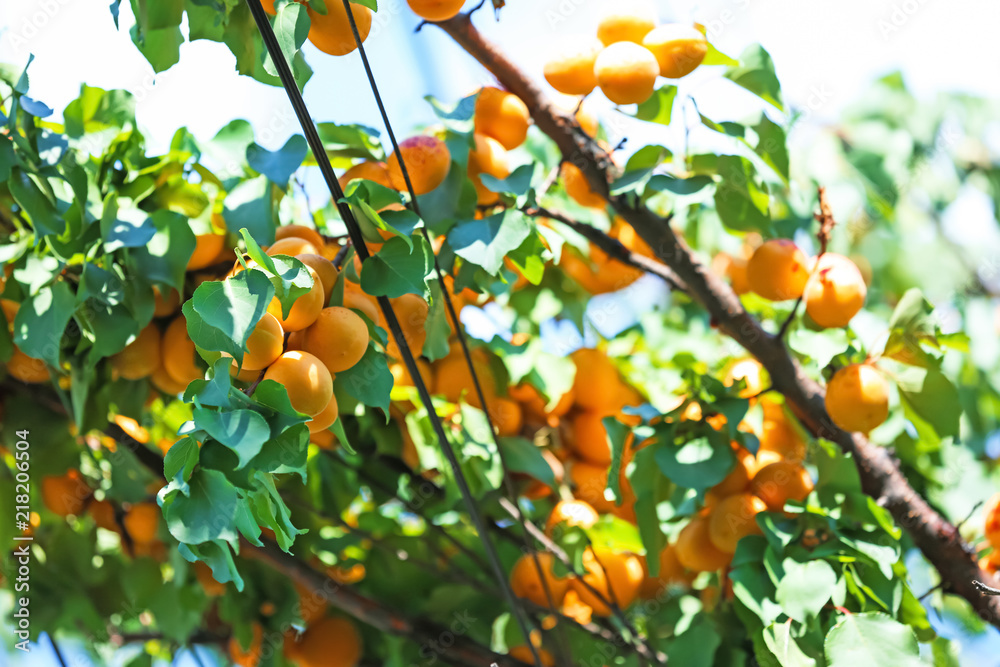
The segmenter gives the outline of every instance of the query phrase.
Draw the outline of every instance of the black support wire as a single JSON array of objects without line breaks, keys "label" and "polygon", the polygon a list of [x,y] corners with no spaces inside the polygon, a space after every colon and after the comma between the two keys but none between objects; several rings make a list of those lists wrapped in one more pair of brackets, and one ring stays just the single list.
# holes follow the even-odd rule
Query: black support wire
[{"label": "black support wire", "polygon": [[[466,335],[450,294],[437,255],[433,254],[434,267],[448,314],[460,344],[466,364],[473,382],[474,390],[485,415],[491,436],[497,452],[502,472],[502,481],[506,495],[516,504],[516,495],[510,476],[510,470],[493,422],[477,371],[473,362]],[[342,0],[369,83],[387,133],[398,160],[413,210],[421,218],[417,196],[413,187],[411,178],[386,110],[359,31],[348,0]],[[555,604],[532,537],[525,524],[528,520],[521,511],[517,511],[514,517],[520,524],[525,546],[530,553],[549,605],[554,609]],[[529,641],[528,645],[536,664],[540,666],[540,656],[533,642]],[[431,238],[425,224],[420,228],[428,246],[432,246]],[[563,647],[563,652],[568,652],[568,645]],[[562,644],[566,644],[564,635]]]},{"label": "black support wire", "polygon": [[[502,591],[535,658],[536,666],[541,667],[540,658],[532,642],[525,611],[518,601],[503,570],[495,546],[490,538],[457,458],[449,442],[441,421],[434,408],[431,397],[388,298],[380,295],[377,301],[410,375],[413,379],[421,399],[427,411],[437,438],[453,472],[471,519],[483,543],[488,560]],[[351,240],[362,263],[370,257],[360,227],[344,197],[343,192],[304,100],[267,17],[259,0],[246,0],[266,48],[277,70],[279,77],[341,217],[347,227]],[[348,6],[348,16],[354,18]]]}]

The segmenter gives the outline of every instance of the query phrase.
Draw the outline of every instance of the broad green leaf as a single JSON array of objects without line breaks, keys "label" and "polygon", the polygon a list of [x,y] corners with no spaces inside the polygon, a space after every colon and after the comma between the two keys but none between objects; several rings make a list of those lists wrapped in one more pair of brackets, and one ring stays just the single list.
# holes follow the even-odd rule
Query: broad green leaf
[{"label": "broad green leaf", "polygon": [[185,437],[174,443],[167,452],[164,458],[164,476],[168,481],[180,474],[185,481],[189,480],[192,473],[199,460],[199,449],[197,441],[190,437]]},{"label": "broad green leaf", "polygon": [[790,559],[785,559],[782,564],[784,576],[777,584],[776,599],[786,614],[794,620],[805,623],[811,618],[817,617],[832,595],[837,583],[837,575],[829,564],[821,560],[815,560],[803,563]]},{"label": "broad green leaf", "polygon": [[673,443],[672,428],[660,429],[660,433],[670,434],[670,436],[658,435],[657,440],[665,441],[657,446],[655,459],[662,473],[679,485],[700,490],[709,488],[722,481],[732,468],[735,460],[727,438],[722,434],[706,426],[687,440],[679,444]]},{"label": "broad green leaf", "polygon": [[828,633],[825,642],[825,653],[829,667],[857,667],[861,665],[891,665],[895,667],[914,667],[925,664],[921,661],[917,640],[910,628],[881,613],[846,614]]},{"label": "broad green leaf", "polygon": [[237,538],[234,520],[238,498],[236,489],[220,471],[198,468],[187,483],[187,493],[178,490],[173,483],[161,490],[161,498],[165,498],[163,504],[168,530],[175,539],[187,544],[199,544],[220,539],[232,542]]},{"label": "broad green leaf", "polygon": [[[305,7],[295,2],[288,2],[277,8],[277,14],[272,20],[272,28],[286,62],[292,63],[299,50],[306,40],[310,27],[310,21]],[[273,76],[277,77],[278,73],[269,53],[264,53],[264,70]],[[279,179],[272,179],[279,183]],[[265,173],[262,169],[257,170]]]},{"label": "broad green leaf", "polygon": [[778,665],[785,667],[816,667],[816,661],[803,652],[792,633],[792,625],[790,621],[782,623],[774,623],[763,630],[763,639],[767,647],[778,661]]},{"label": "broad green leaf", "polygon": [[894,375],[901,398],[909,408],[930,425],[940,438],[959,436],[959,425],[962,409],[958,392],[951,380],[939,370],[932,368],[906,367]]},{"label": "broad green leaf", "polygon": [[771,224],[769,211],[770,201],[766,186],[758,182],[756,171],[748,159],[737,156],[725,155],[718,158],[718,173],[723,179],[717,186],[714,199],[718,216],[727,228],[734,231],[767,231]]},{"label": "broad green leaf", "polygon": [[248,270],[221,281],[206,281],[195,290],[191,300],[191,309],[198,314],[202,323],[218,331],[222,336],[213,336],[211,341],[206,335],[195,339],[196,333],[200,334],[204,331],[192,331],[192,319],[188,319],[188,328],[194,342],[203,349],[228,353],[241,364],[247,340],[266,310],[274,295],[274,287],[262,271]]},{"label": "broad green leaf", "polygon": [[423,238],[417,238],[411,245],[408,241],[397,236],[388,240],[379,251],[363,262],[361,276],[361,287],[365,293],[375,296],[385,296],[393,298],[409,293],[417,294],[423,296],[427,291],[426,280],[432,269],[433,263],[432,252]]},{"label": "broad green leaf", "polygon": [[227,229],[236,230],[247,229],[250,234],[259,244],[269,245],[274,243],[276,221],[270,181],[266,175],[244,181],[231,190],[225,197],[223,215]]},{"label": "broad green leaf", "polygon": [[374,346],[369,346],[361,360],[351,368],[337,374],[335,381],[335,388],[343,391],[365,405],[383,410],[388,420],[389,414],[390,395],[393,383],[393,378],[384,355],[376,350]]},{"label": "broad green leaf", "polygon": [[753,93],[780,110],[784,111],[780,84],[775,73],[772,60],[768,52],[759,45],[751,45],[744,50],[740,57],[740,64],[732,67],[725,73],[725,77]]},{"label": "broad green leaf", "polygon": [[290,176],[300,167],[307,152],[307,144],[305,138],[297,134],[289,138],[282,148],[275,151],[269,151],[255,143],[246,148],[246,159],[249,166],[267,177],[283,189],[287,189]]},{"label": "broad green leaf", "polygon": [[131,260],[136,274],[141,275],[149,282],[165,284],[179,290],[183,289],[186,266],[196,246],[195,236],[184,216],[170,211],[159,210],[149,216],[157,230],[145,247],[131,249]]},{"label": "broad green leaf", "polygon": [[241,409],[219,412],[203,408],[195,408],[193,412],[196,426],[205,431],[215,440],[235,452],[239,458],[238,470],[242,468],[255,456],[259,453],[263,445],[270,437],[270,429],[264,418],[257,412],[247,409]]},{"label": "broad green leaf", "polygon": [[462,222],[455,226],[448,235],[448,241],[458,256],[473,264],[480,266],[489,274],[496,275],[502,267],[505,256],[510,252],[518,248],[531,232],[531,225],[523,214],[515,211],[507,211],[478,220],[470,220]]},{"label": "broad green leaf", "polygon": [[31,299],[22,303],[14,320],[13,341],[23,353],[32,358],[42,360],[52,366],[59,367],[61,344],[66,326],[73,314],[76,303],[75,296],[67,283],[60,281],[42,289]]},{"label": "broad green leaf", "polygon": [[665,85],[658,88],[648,100],[638,105],[634,116],[640,120],[669,125],[671,121],[672,108],[679,89],[674,85]]}]

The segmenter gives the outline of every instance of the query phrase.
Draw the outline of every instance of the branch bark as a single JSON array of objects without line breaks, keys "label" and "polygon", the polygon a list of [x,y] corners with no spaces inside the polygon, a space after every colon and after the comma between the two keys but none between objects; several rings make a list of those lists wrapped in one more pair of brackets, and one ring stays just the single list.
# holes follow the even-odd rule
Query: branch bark
[{"label": "branch bark", "polygon": [[594,190],[602,194],[613,208],[650,245],[659,259],[673,270],[686,287],[686,292],[706,309],[721,331],[739,343],[769,371],[775,389],[784,395],[802,422],[814,435],[836,443],[854,458],[864,491],[886,508],[957,594],[966,599],[983,619],[1000,629],[1000,597],[984,596],[974,582],[991,579],[978,566],[973,548],[963,540],[957,529],[915,492],[888,453],[857,433],[847,433],[834,424],[824,408],[824,389],[804,372],[779,338],[767,332],[743,307],[738,297],[724,280],[712,274],[663,218],[629,198],[610,195],[609,185],[612,178],[610,156],[581,131],[574,117],[554,106],[534,83],[476,29],[468,15],[461,14],[452,19],[436,24],[495,76],[502,85],[525,102],[537,126],[557,144],[564,157],[582,170]]}]

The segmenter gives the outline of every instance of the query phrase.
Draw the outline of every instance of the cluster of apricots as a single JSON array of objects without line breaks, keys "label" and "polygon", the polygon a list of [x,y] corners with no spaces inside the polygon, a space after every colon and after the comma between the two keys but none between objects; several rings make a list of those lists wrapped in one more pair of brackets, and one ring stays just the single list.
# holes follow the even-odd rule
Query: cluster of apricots
[{"label": "cluster of apricots", "polygon": [[[824,253],[810,260],[794,242],[788,239],[772,239],[761,244],[754,250],[745,249],[743,256],[721,255],[716,262],[716,268],[727,275],[737,295],[752,292],[767,300],[782,301],[801,298],[811,320],[821,327],[828,328],[846,327],[863,306],[867,293],[867,286],[863,275],[856,263],[849,258],[835,253]],[[825,402],[828,413],[835,424],[848,431],[869,432],[887,419],[889,410],[889,384],[883,374],[871,363],[858,363],[839,369],[828,383]]]},{"label": "cluster of apricots", "polygon": [[708,43],[703,33],[693,26],[678,24],[657,25],[656,13],[651,3],[615,3],[617,7],[606,14],[597,27],[596,39],[580,38],[567,45],[544,65],[544,76],[550,85],[561,93],[580,96],[589,94],[598,87],[608,99],[619,105],[643,103],[651,97],[658,77],[679,79],[694,71],[704,60],[708,50]]},{"label": "cluster of apricots", "polygon": [[360,660],[362,653],[362,639],[355,625],[350,619],[339,616],[322,616],[309,623],[307,629],[300,634],[292,630],[267,636],[261,623],[253,622],[250,644],[244,647],[235,636],[230,638],[228,648],[233,664],[239,667],[258,667],[263,655],[271,655],[279,649],[279,644],[285,658],[296,667],[354,667]]},{"label": "cluster of apricots", "polygon": [[[605,251],[593,244],[589,245],[589,257],[584,257],[571,247],[564,247],[560,260],[559,265],[570,278],[590,294],[603,294],[624,289],[642,277],[643,271],[637,267],[631,266],[610,257]],[[654,259],[653,249],[622,219],[616,218],[609,232],[610,236],[618,241],[630,251]],[[573,167],[568,162],[562,169],[566,175],[566,166]]]}]

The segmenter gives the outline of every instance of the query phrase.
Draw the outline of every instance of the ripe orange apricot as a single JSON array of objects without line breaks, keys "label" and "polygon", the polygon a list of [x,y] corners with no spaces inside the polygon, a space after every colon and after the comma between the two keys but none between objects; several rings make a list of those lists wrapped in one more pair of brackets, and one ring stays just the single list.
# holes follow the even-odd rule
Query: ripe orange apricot
[{"label": "ripe orange apricot", "polygon": [[[457,403],[461,397],[468,404],[478,408],[482,407],[477,395],[470,370],[461,352],[457,354],[451,354],[435,363],[434,368],[434,394],[440,395],[452,403]],[[473,355],[473,366],[485,398],[488,402],[496,396],[496,386],[491,367],[483,360]]]},{"label": "ripe orange apricot", "polygon": [[118,532],[119,528],[115,516],[115,507],[106,499],[104,500],[92,500],[87,507],[87,512],[93,517],[94,521],[97,526],[106,530]]},{"label": "ripe orange apricot", "polygon": [[351,167],[342,174],[338,180],[343,190],[346,189],[347,185],[353,180],[358,179],[368,180],[388,188],[395,189],[392,183],[387,167],[386,163],[372,160],[365,160]]},{"label": "ripe orange apricot", "polygon": [[209,267],[223,249],[225,238],[224,234],[209,233],[196,236],[196,246],[192,254],[187,263],[186,271],[195,271]]},{"label": "ripe orange apricot", "polygon": [[756,471],[756,461],[753,454],[743,447],[734,442],[730,444],[734,454],[735,462],[733,468],[722,481],[712,488],[712,492],[719,497],[725,497],[745,491]]},{"label": "ripe orange apricot", "polygon": [[161,511],[156,503],[149,502],[135,503],[125,514],[123,518],[123,526],[134,542],[141,544],[149,544],[155,541],[157,536]]},{"label": "ripe orange apricot", "polygon": [[606,97],[617,105],[638,104],[644,102],[652,96],[659,73],[659,66],[654,55],[645,47],[629,42],[618,42],[606,47],[598,56],[595,63],[595,74],[599,86]]},{"label": "ripe orange apricot", "polygon": [[326,617],[309,626],[299,641],[295,645],[291,656],[298,667],[356,667],[362,655],[362,642],[361,637],[352,621],[342,617]]},{"label": "ripe orange apricot", "polygon": [[[529,646],[525,644],[511,647],[508,650],[510,657],[523,663],[534,665],[535,663],[534,657]],[[553,667],[555,664],[552,654],[544,649],[537,648],[539,660],[543,667]]]},{"label": "ripe orange apricot", "polygon": [[765,418],[762,424],[757,459],[758,469],[777,460],[787,460],[795,462],[802,462],[806,456],[806,445],[790,423],[783,417],[779,419]]},{"label": "ripe orange apricot", "polygon": [[150,377],[151,383],[158,389],[164,393],[170,395],[176,395],[181,394],[186,390],[188,383],[177,381],[168,373],[165,367],[161,365]]},{"label": "ripe orange apricot", "polygon": [[455,16],[460,12],[465,0],[406,0],[412,11],[422,18],[428,21],[443,21],[451,18]]},{"label": "ripe orange apricot", "polygon": [[330,401],[324,409],[310,420],[307,425],[311,434],[327,430],[336,420],[339,415],[339,409],[335,395],[331,397]]},{"label": "ripe orange apricot", "polygon": [[516,596],[527,599],[542,607],[549,607],[550,603],[546,591],[546,587],[552,599],[552,603],[558,607],[570,585],[570,579],[566,577],[561,578],[556,576],[553,571],[553,566],[555,558],[550,552],[537,553],[538,564],[543,572],[541,578],[535,562],[535,556],[531,554],[525,554],[520,557],[511,570],[510,579],[511,588]]},{"label": "ripe orange apricot", "polygon": [[237,667],[257,667],[261,658],[261,652],[263,637],[263,627],[255,621],[252,625],[252,636],[250,645],[244,649],[235,635],[230,638],[228,645],[228,651],[231,659]]},{"label": "ripe orange apricot", "polygon": [[747,277],[751,289],[763,298],[773,301],[781,301],[798,298],[803,294],[809,275],[806,256],[790,239],[771,239],[757,248],[749,260],[747,267]]},{"label": "ripe orange apricot", "polygon": [[994,547],[994,549],[1000,550],[1000,493],[992,496],[987,503],[984,510],[984,533],[988,540]]},{"label": "ripe orange apricot", "polygon": [[883,375],[872,365],[865,363],[850,365],[836,372],[827,387],[825,402],[827,411],[836,425],[848,431],[858,431],[866,433],[883,423],[888,416],[889,406],[889,385]]},{"label": "ripe orange apricot", "polygon": [[43,361],[30,357],[24,353],[14,344],[12,354],[10,358],[6,363],[7,370],[10,375],[21,382],[32,384],[38,384],[48,382],[51,377],[48,369]]},{"label": "ripe orange apricot", "polygon": [[660,566],[658,575],[654,577],[649,575],[645,557],[643,561],[645,577],[640,590],[640,596],[644,599],[654,599],[661,590],[670,585],[688,585],[694,580],[694,574],[686,570],[679,560],[675,546],[668,544],[660,551],[659,562]]},{"label": "ripe orange apricot", "polygon": [[285,255],[293,257],[304,254],[319,254],[322,242],[318,247],[308,240],[299,236],[286,236],[285,238],[279,239],[273,244],[267,248],[266,254],[270,256]]},{"label": "ripe orange apricot", "polygon": [[57,476],[47,476],[42,478],[41,489],[43,504],[53,513],[63,517],[70,515],[80,515],[85,507],[86,501],[93,492],[77,470],[69,470],[66,474]]},{"label": "ripe orange apricot", "polygon": [[333,379],[327,367],[315,355],[302,351],[284,352],[266,371],[264,379],[277,382],[285,387],[292,407],[301,413],[314,417],[327,407],[333,395]]},{"label": "ripe orange apricot", "polygon": [[749,493],[740,493],[723,499],[713,506],[709,514],[709,536],[713,544],[721,551],[734,554],[739,540],[746,536],[763,534],[755,519],[756,515],[768,509],[763,500]]},{"label": "ripe orange apricot", "polygon": [[151,375],[161,364],[161,334],[156,325],[151,323],[142,329],[136,338],[121,351],[112,357],[112,364],[122,378],[136,380]]},{"label": "ripe orange apricot", "polygon": [[589,463],[606,466],[611,464],[612,459],[611,450],[607,438],[607,433],[602,421],[603,415],[590,411],[580,411],[573,416],[570,425],[570,436],[568,443],[572,451],[578,456]]},{"label": "ripe orange apricot", "polygon": [[629,42],[637,44],[641,44],[644,37],[656,27],[656,17],[648,4],[641,5],[635,2],[615,3],[615,9],[604,15],[597,28],[597,36],[605,46],[620,42]]},{"label": "ripe orange apricot", "polygon": [[415,194],[420,195],[427,194],[439,186],[447,177],[451,164],[451,155],[445,143],[436,137],[419,135],[404,140],[399,143],[399,152],[394,152],[387,161],[387,168],[393,189],[406,192],[407,186],[400,164],[400,153],[401,153]]},{"label": "ripe orange apricot", "polygon": [[180,305],[180,294],[176,289],[170,288],[165,298],[158,286],[153,286],[154,304],[154,317],[163,317],[171,315],[177,311]]},{"label": "ripe orange apricot", "polygon": [[755,358],[745,358],[735,362],[730,366],[724,379],[724,386],[732,386],[741,380],[745,382],[745,386],[737,394],[742,398],[749,398],[754,397],[761,393],[764,388],[763,367]]},{"label": "ripe orange apricot", "polygon": [[358,288],[350,289],[351,283],[346,283],[345,288],[344,297],[343,301],[344,307],[360,311],[373,323],[379,323],[380,311],[376,298],[364,293]]},{"label": "ripe orange apricot", "polygon": [[530,113],[524,102],[514,94],[492,87],[484,87],[480,91],[475,107],[475,132],[494,138],[507,150],[512,150],[525,142],[530,122]]},{"label": "ripe orange apricot", "polygon": [[575,395],[572,389],[563,394],[551,410],[547,409],[548,403],[536,387],[524,382],[509,388],[508,392],[511,397],[520,403],[526,416],[530,419],[541,422],[558,423],[557,419],[569,412],[575,400]]},{"label": "ripe orange apricot", "polygon": [[569,466],[569,475],[572,482],[574,497],[589,504],[600,513],[612,513],[616,508],[614,501],[607,499],[604,494],[607,487],[608,467],[596,465],[577,460]]},{"label": "ripe orange apricot", "polygon": [[564,500],[559,502],[553,507],[546,524],[546,533],[552,535],[557,525],[565,528],[571,527],[589,528],[598,522],[599,516],[595,509],[587,503],[581,500]]},{"label": "ripe orange apricot", "polygon": [[523,414],[520,405],[515,401],[499,397],[488,400],[487,409],[494,427],[499,436],[513,436],[520,433],[523,422]]},{"label": "ripe orange apricot", "polygon": [[310,268],[309,271],[313,279],[313,284],[308,292],[300,296],[295,300],[286,317],[283,315],[281,303],[277,297],[273,298],[267,309],[279,322],[285,332],[292,332],[302,330],[314,323],[319,316],[325,305],[323,284],[315,270]]},{"label": "ripe orange apricot", "polygon": [[507,162],[507,152],[501,144],[491,137],[478,133],[474,135],[475,146],[469,155],[468,174],[476,189],[477,195],[477,203],[482,206],[495,204],[499,199],[499,194],[487,189],[483,184],[480,177],[484,173],[499,179],[503,179],[509,176],[510,171]]},{"label": "ripe orange apricot", "polygon": [[718,549],[712,542],[709,536],[708,526],[709,520],[708,516],[696,516],[683,528],[677,538],[677,559],[684,567],[695,572],[712,572],[723,569],[732,560],[733,556]]},{"label": "ripe orange apricot", "polygon": [[813,481],[809,474],[800,463],[788,461],[778,461],[761,468],[754,477],[751,486],[751,492],[765,502],[770,511],[783,511],[786,501],[791,500],[799,502],[804,501],[813,489]]},{"label": "ripe orange apricot", "polygon": [[[311,24],[307,38],[320,50],[330,55],[341,56],[349,54],[358,47],[343,3],[338,0],[326,0],[327,13],[324,15],[307,8]],[[371,28],[372,20],[372,11],[363,5],[351,3],[350,8],[362,42],[366,40]]]},{"label": "ripe orange apricot", "polygon": [[[389,300],[399,322],[406,343],[414,356],[421,355],[426,340],[427,332],[425,327],[429,312],[429,304],[421,297],[415,294],[406,294]],[[397,358],[401,357],[398,345],[389,331],[390,335],[387,350],[390,356]],[[390,331],[380,309],[378,323],[385,330]]]},{"label": "ripe orange apricot", "polygon": [[331,261],[317,254],[302,254],[295,257],[301,261],[308,267],[314,270],[322,283],[324,292],[324,304],[328,304],[331,293],[338,277],[338,271]]},{"label": "ripe orange apricot", "polygon": [[680,79],[693,71],[703,62],[708,50],[708,43],[704,35],[694,27],[681,24],[666,24],[655,28],[646,34],[641,43],[655,55],[660,68],[660,75],[667,78]]},{"label": "ripe orange apricot", "polygon": [[276,242],[289,238],[296,238],[304,240],[317,248],[324,248],[325,242],[320,233],[314,228],[299,224],[291,224],[277,227],[275,231],[275,238]]},{"label": "ripe orange apricot", "polygon": [[580,168],[569,162],[563,162],[560,168],[560,173],[565,191],[569,197],[582,206],[593,208],[603,208],[608,204],[603,196],[591,188],[590,184]]},{"label": "ripe orange apricot", "polygon": [[190,382],[203,376],[203,372],[196,363],[197,356],[194,343],[190,338],[186,326],[186,321],[183,315],[178,315],[168,326],[161,339],[162,350],[161,357],[163,366],[170,378],[186,387]]},{"label": "ripe orange apricot", "polygon": [[322,361],[331,373],[337,373],[348,370],[358,363],[364,355],[368,347],[369,337],[368,329],[362,318],[348,308],[340,307],[330,307],[322,310],[312,325],[305,330],[304,349]]},{"label": "ripe orange apricot", "polygon": [[804,294],[807,314],[820,326],[828,328],[845,327],[863,306],[867,292],[867,287],[858,267],[849,258],[833,253],[825,253],[819,259],[806,285]]},{"label": "ripe orange apricot", "polygon": [[594,70],[595,61],[603,46],[598,40],[580,40],[567,46],[545,64],[543,71],[546,81],[555,89],[561,93],[572,95],[588,95],[598,85]]},{"label": "ripe orange apricot", "polygon": [[[246,351],[243,356],[242,370],[252,373],[256,373],[272,364],[281,354],[284,348],[284,332],[277,318],[269,312],[265,312],[254,328],[246,342]],[[233,369],[236,370],[237,366],[234,360]],[[224,352],[222,356],[230,356]]]},{"label": "ripe orange apricot", "polygon": [[603,617],[611,615],[612,609],[609,603],[615,603],[620,609],[625,609],[637,599],[645,574],[640,558],[634,554],[598,547],[584,553],[583,560],[584,574],[581,579],[599,593],[600,597],[593,592],[579,580],[574,579],[571,584],[582,602],[592,607],[593,613]]},{"label": "ripe orange apricot", "polygon": [[577,405],[600,414],[609,414],[617,411],[622,405],[623,384],[619,376],[617,368],[602,351],[590,348],[581,348],[570,355],[576,367],[573,389]]}]

